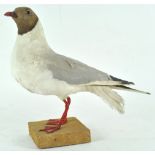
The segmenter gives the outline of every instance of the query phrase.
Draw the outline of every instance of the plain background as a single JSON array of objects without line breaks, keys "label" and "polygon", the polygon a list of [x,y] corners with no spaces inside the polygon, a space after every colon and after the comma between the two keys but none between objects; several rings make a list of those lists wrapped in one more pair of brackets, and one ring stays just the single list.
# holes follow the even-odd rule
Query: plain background
[{"label": "plain background", "polygon": [[[125,100],[125,115],[120,115],[115,111],[110,109],[101,99],[94,95],[87,93],[81,93],[72,95],[72,103],[70,107],[69,116],[75,116],[87,126],[91,130],[92,142],[87,144],[62,147],[49,149],[50,150],[155,150],[155,105],[154,100],[155,86],[154,82],[155,76],[155,65],[154,61],[155,53],[155,5],[27,5],[35,10],[41,21],[49,44],[56,52],[79,60],[89,65],[120,78],[135,82],[136,88],[149,91],[152,95],[146,95],[128,92],[119,92]],[[56,96],[43,96],[30,93],[19,85],[12,77],[10,67],[10,59],[17,33],[16,25],[11,18],[7,18],[2,15],[7,11],[12,11],[16,7],[24,5],[0,5],[0,95],[0,150],[38,150],[32,141],[28,134],[27,122],[60,117],[64,109],[64,105]]]}]

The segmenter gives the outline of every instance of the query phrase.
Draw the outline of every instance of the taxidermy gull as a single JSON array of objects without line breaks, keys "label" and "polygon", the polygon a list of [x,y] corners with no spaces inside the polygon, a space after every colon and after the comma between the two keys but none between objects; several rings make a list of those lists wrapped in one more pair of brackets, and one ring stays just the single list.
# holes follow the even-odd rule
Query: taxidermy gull
[{"label": "taxidermy gull", "polygon": [[32,9],[27,7],[19,7],[11,12],[7,12],[3,15],[12,17],[18,28],[18,33],[13,52],[12,57],[12,71],[13,75],[17,81],[25,88],[31,92],[44,95],[55,95],[62,100],[65,104],[65,109],[63,114],[60,119],[52,119],[48,120],[47,124],[44,129],[40,130],[49,133],[54,132],[61,128],[61,126],[67,122],[67,114],[71,100],[69,95],[79,92],[90,92],[100,97],[104,100],[113,108],[122,114],[124,111],[124,102],[121,96],[117,94],[114,90],[120,89],[148,94],[150,93],[131,88],[126,85],[134,84],[135,83],[124,80],[115,77],[91,67],[81,62],[65,56],[58,54],[51,49],[46,40],[41,23],[38,17]]}]

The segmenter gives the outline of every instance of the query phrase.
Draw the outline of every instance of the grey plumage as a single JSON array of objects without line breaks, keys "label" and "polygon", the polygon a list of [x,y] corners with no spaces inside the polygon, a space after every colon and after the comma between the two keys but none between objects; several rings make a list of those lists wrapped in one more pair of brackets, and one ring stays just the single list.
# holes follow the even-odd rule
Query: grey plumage
[{"label": "grey plumage", "polygon": [[123,84],[134,84],[133,82],[129,82],[121,79],[116,78],[103,72],[89,66],[83,63],[73,59],[55,53],[51,56],[47,66],[50,71],[51,69],[54,78],[64,81],[70,84],[84,84],[97,81],[118,81],[122,83]]}]

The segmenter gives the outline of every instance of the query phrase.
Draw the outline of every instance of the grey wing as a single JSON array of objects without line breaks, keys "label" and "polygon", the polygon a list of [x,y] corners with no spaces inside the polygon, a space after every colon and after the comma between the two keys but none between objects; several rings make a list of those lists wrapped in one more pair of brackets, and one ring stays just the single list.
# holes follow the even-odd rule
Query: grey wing
[{"label": "grey wing", "polygon": [[109,80],[116,81],[120,81],[129,82],[114,77],[107,74],[89,66],[76,60],[70,58],[57,54],[53,55],[52,55],[48,64],[48,69],[51,70],[54,78],[60,80],[64,81],[70,84],[84,84],[97,81],[105,81]]}]

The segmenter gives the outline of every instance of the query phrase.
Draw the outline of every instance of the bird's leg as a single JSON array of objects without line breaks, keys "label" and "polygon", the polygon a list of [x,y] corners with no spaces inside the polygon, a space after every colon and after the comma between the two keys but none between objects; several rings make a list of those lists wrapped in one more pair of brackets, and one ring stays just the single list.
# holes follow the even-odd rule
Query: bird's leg
[{"label": "bird's leg", "polygon": [[64,100],[65,106],[65,110],[63,114],[60,119],[56,119],[50,120],[48,121],[47,125],[55,125],[53,126],[47,126],[43,129],[39,130],[42,131],[47,131],[45,132],[49,133],[53,132],[61,128],[61,125],[65,124],[67,121],[67,115],[69,108],[69,106],[71,102],[70,96],[69,98],[68,96],[66,100]]},{"label": "bird's leg", "polygon": [[63,125],[64,124],[67,122],[67,115],[71,101],[70,97],[66,97],[68,98],[65,100],[64,99],[65,106],[65,110],[59,122],[59,124]]},{"label": "bird's leg", "polygon": [[61,118],[62,119],[52,119],[48,120],[47,125],[58,125],[61,121],[61,125],[65,124],[67,121],[67,114],[69,107],[69,106],[71,102],[70,96],[69,98],[68,96],[66,100],[63,100],[65,104],[65,110]]}]

